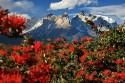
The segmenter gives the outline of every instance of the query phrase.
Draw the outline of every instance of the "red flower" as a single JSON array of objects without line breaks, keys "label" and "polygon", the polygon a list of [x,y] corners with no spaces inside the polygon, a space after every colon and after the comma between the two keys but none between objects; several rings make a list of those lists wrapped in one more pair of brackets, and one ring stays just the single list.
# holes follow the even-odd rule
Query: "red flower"
[{"label": "red flower", "polygon": [[118,80],[112,77],[107,78],[109,79],[102,80],[103,83],[118,83]]},{"label": "red flower", "polygon": [[19,74],[1,74],[0,78],[1,76],[0,83],[22,83],[22,76]]},{"label": "red flower", "polygon": [[125,72],[121,72],[120,74],[119,72],[119,76],[121,80],[125,81]]},{"label": "red flower", "polygon": [[95,63],[91,60],[87,62],[88,67],[89,66],[94,64]]},{"label": "red flower", "polygon": [[[25,27],[26,19],[20,16],[14,15],[15,14],[11,15],[5,15],[4,17],[0,18],[1,23],[0,24],[1,28],[0,26],[1,30],[0,28],[1,33],[5,34],[3,35],[12,36],[17,36],[22,35],[22,31],[27,27]],[[17,35],[14,34],[15,32],[16,34]],[[0,17],[1,17],[1,16],[0,15]]]},{"label": "red flower", "polygon": [[83,62],[86,60],[86,55],[84,55],[80,57],[80,62],[84,63]]},{"label": "red flower", "polygon": [[23,47],[21,48],[23,53],[25,53],[23,54],[27,53],[32,50],[32,48],[28,46]]},{"label": "red flower", "polygon": [[27,54],[23,54],[22,57],[24,57],[24,60],[28,63],[32,63],[33,64],[38,62],[38,59],[34,56],[30,54],[26,53]]},{"label": "red flower", "polygon": [[120,58],[119,57],[116,61],[116,63],[117,65],[121,63],[122,63],[123,60]]},{"label": "red flower", "polygon": [[[125,71],[125,67],[122,67],[122,70]],[[122,64],[125,64],[125,60],[124,63]]]},{"label": "red flower", "polygon": [[28,79],[27,78],[28,83],[37,83],[38,82],[43,83],[47,83],[51,80],[50,79],[49,73],[51,72],[51,67],[50,69],[51,65],[50,64],[46,65],[45,66],[44,61],[42,64],[33,66],[30,68],[30,71]]},{"label": "red flower", "polygon": [[64,48],[68,48],[69,44],[68,43],[64,43],[63,46]]},{"label": "red flower", "polygon": [[114,72],[113,75],[114,76],[117,78],[119,77],[119,73],[118,72]]},{"label": "red flower", "polygon": [[65,56],[66,60],[69,60],[70,58],[70,56]]},{"label": "red flower", "polygon": [[94,39],[93,38],[86,36],[80,40],[82,41],[86,41],[90,42]]},{"label": "red flower", "polygon": [[82,49],[86,47],[82,45],[81,45],[80,44],[79,49]]},{"label": "red flower", "polygon": [[55,41],[57,42],[61,41],[61,38],[56,38]]},{"label": "red flower", "polygon": [[111,46],[110,49],[109,49],[111,54],[114,53],[114,50]]},{"label": "red flower", "polygon": [[78,43],[78,40],[73,40],[74,45],[75,44]]},{"label": "red flower", "polygon": [[13,46],[13,50],[16,51],[18,51],[23,48],[20,46]]},{"label": "red flower", "polygon": [[8,52],[6,50],[0,50],[0,55],[4,55]]},{"label": "red flower", "polygon": [[85,49],[83,51],[85,56],[86,55],[90,53]]},{"label": "red flower", "polygon": [[46,44],[46,51],[48,52],[51,48],[51,44]]},{"label": "red flower", "polygon": [[85,79],[86,77],[86,79],[91,81],[95,79],[94,78],[93,75],[86,75]]},{"label": "red flower", "polygon": [[64,57],[63,53],[58,53],[58,57],[63,58],[64,58]]},{"label": "red flower", "polygon": [[38,52],[41,48],[43,45],[40,41],[35,41],[34,44],[34,48],[35,52]]},{"label": "red flower", "polygon": [[118,79],[119,77],[121,80],[125,80],[125,73],[123,72],[117,73],[119,72],[114,72],[113,75],[114,76]]},{"label": "red flower", "polygon": [[80,78],[81,76],[85,75],[85,71],[83,70],[79,71],[79,72],[76,76],[76,78]]},{"label": "red flower", "polygon": [[20,27],[20,29],[24,30],[25,28],[24,23],[25,25],[26,19],[20,16],[17,16],[13,14],[13,15],[6,16],[6,17],[2,19],[4,23],[5,22],[6,23],[7,21],[9,25],[8,26],[12,27],[14,30],[14,28],[17,29]]},{"label": "red flower", "polygon": [[115,78],[113,83],[118,83],[118,80],[116,79]]},{"label": "red flower", "polygon": [[97,72],[95,71],[92,72],[93,75],[97,75]]},{"label": "red flower", "polygon": [[75,47],[74,46],[70,46],[69,49],[70,52],[74,52],[75,51]]},{"label": "red flower", "polygon": [[107,69],[103,71],[103,75],[105,76],[109,76],[110,74],[110,70],[107,70]]},{"label": "red flower", "polygon": [[14,60],[17,64],[18,65],[20,65],[18,66],[22,65],[26,63],[25,60],[25,58],[17,54],[18,55],[11,55],[10,58]]},{"label": "red flower", "polygon": [[94,78],[91,74],[88,79],[91,80],[95,79]]}]

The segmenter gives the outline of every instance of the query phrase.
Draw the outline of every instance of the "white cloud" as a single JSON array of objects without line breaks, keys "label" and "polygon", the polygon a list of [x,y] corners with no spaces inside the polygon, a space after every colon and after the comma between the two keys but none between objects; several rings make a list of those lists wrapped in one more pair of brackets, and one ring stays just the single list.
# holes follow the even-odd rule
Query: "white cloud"
[{"label": "white cloud", "polygon": [[50,10],[54,10],[63,9],[68,9],[66,8],[71,9],[72,9],[76,6],[79,6],[83,4],[86,5],[93,4],[97,4],[98,3],[97,0],[61,0],[63,1],[52,3],[50,5]]},{"label": "white cloud", "polygon": [[24,13],[28,13],[27,12],[31,13],[35,13],[37,9],[35,9],[36,7],[31,1],[25,0],[20,0],[16,1],[12,0],[0,0],[0,6],[2,6],[2,8],[7,9],[8,9],[13,12],[19,11],[17,12],[22,13],[20,12]]},{"label": "white cloud", "polygon": [[0,6],[1,6],[5,9],[12,8],[12,4],[13,5],[11,0],[0,0]]},{"label": "white cloud", "polygon": [[90,13],[103,15],[111,17],[119,23],[123,23],[123,22],[125,19],[125,4],[120,4],[122,5],[114,5],[99,7],[89,7],[81,8],[81,10],[86,10],[90,12]]},{"label": "white cloud", "polygon": [[19,1],[14,3],[14,6],[23,10],[27,11],[31,11],[31,9],[34,10],[36,9],[34,9],[35,7],[35,6],[32,2],[24,0],[25,1]]}]

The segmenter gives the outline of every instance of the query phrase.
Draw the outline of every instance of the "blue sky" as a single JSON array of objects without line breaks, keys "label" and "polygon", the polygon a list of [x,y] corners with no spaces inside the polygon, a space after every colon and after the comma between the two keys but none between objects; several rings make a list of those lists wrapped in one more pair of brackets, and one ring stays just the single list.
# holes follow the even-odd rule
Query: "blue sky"
[{"label": "blue sky", "polygon": [[87,12],[87,13],[98,14],[108,16],[112,18],[118,22],[119,23],[123,23],[123,22],[125,19],[125,0],[0,0],[0,6],[1,6],[6,9],[9,9],[10,11],[19,13],[31,15],[29,16],[33,17],[31,16],[36,16],[37,18],[41,18],[48,14],[49,13],[53,13],[57,15],[62,14],[65,12],[66,12],[71,16],[72,16],[79,13],[83,10]]}]

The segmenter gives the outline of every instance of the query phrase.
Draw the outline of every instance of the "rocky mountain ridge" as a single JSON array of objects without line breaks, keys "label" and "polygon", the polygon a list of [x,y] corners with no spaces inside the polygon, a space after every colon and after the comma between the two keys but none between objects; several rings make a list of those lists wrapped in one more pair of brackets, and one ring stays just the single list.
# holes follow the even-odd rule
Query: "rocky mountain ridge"
[{"label": "rocky mountain ridge", "polygon": [[[71,41],[75,39],[80,40],[82,37],[87,36],[96,37],[99,35],[95,33],[94,28],[96,28],[101,31],[108,31],[110,27],[111,28],[116,27],[117,25],[116,21],[115,21],[111,18],[105,16],[99,15],[86,14],[82,13],[76,15],[71,19],[70,19],[68,14],[65,12],[64,14],[60,15],[55,15],[51,13],[47,15],[43,18],[39,20],[38,19],[34,17],[30,18],[27,16],[28,17],[28,21],[26,25],[28,27],[22,32],[26,35],[31,35],[35,40],[39,40],[42,41],[40,40],[51,38],[53,40],[59,37],[64,37],[69,41]],[[20,43],[18,42],[22,40],[21,39],[17,39],[13,41],[19,41],[17,42],[15,43]],[[5,43],[11,43],[6,41],[7,42],[2,41]],[[9,40],[9,39],[6,38],[6,40]],[[10,40],[11,42],[12,40],[12,39]],[[25,14],[24,16],[26,16]]]},{"label": "rocky mountain ridge", "polygon": [[95,16],[97,15],[88,15],[81,13],[76,15],[70,20],[68,15],[66,12],[63,14],[58,16],[51,13],[47,15],[36,23],[35,25],[28,30],[24,32],[24,33],[32,35],[36,40],[40,40],[50,38],[54,40],[55,39],[59,37],[65,37],[69,39],[69,41],[73,40],[74,39],[78,39],[78,41],[81,37],[86,36],[97,37],[97,35],[92,28],[92,26],[91,25],[87,23],[89,21],[93,23],[93,25],[95,25],[99,30],[104,31],[108,31],[110,27],[111,28],[117,26],[117,23],[112,19],[108,17],[99,15]]}]

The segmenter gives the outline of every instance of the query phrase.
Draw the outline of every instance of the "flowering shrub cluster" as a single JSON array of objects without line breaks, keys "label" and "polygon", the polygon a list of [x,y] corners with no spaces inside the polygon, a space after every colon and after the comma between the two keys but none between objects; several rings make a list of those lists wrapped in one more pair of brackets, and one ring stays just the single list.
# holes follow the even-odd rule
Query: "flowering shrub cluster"
[{"label": "flowering shrub cluster", "polygon": [[3,10],[1,7],[0,9],[0,33],[5,35],[9,37],[15,37],[16,38],[22,36],[22,32],[26,27],[25,28],[26,19],[20,16],[17,16],[13,14],[14,15],[7,15],[9,14],[8,10]]},{"label": "flowering shrub cluster", "polygon": [[[121,83],[125,82],[125,31],[123,30],[121,31],[116,29],[112,29],[108,32],[103,32],[99,38],[95,39],[88,37],[87,36],[82,38],[81,41],[74,40],[70,43],[67,43],[65,38],[57,38],[54,42],[49,39],[45,42],[35,41],[31,41],[28,45],[26,38],[25,42],[20,45],[10,46],[4,45],[0,45],[0,82],[2,83],[6,82],[7,83],[15,82],[16,83],[49,83],[68,83],[66,82],[73,83]],[[30,41],[29,39],[28,42]]]}]

